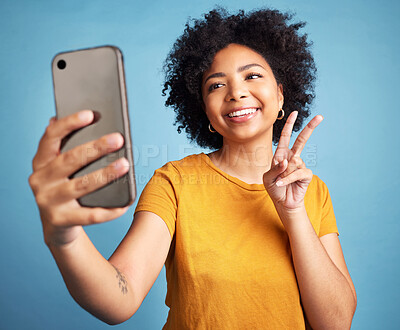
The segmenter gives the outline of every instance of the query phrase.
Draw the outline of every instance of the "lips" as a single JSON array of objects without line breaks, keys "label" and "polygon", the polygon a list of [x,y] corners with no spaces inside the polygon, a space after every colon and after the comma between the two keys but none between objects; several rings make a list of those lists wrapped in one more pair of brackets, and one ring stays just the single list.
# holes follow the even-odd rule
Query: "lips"
[{"label": "lips", "polygon": [[255,108],[256,107],[252,108],[244,108],[233,111],[227,114],[227,116],[231,118],[236,117],[238,117],[248,115],[256,112],[259,108]]},{"label": "lips", "polygon": [[245,122],[253,118],[258,114],[258,110],[262,109],[255,107],[242,108],[244,107],[240,108],[237,108],[230,112],[226,115],[229,121],[236,123],[240,123]]}]

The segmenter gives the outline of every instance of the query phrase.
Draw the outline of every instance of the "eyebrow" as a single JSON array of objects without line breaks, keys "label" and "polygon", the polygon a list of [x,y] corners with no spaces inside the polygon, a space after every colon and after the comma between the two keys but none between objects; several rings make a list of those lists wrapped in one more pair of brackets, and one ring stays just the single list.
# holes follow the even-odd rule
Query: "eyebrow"
[{"label": "eyebrow", "polygon": [[[263,68],[265,71],[265,68],[261,65],[256,63],[253,63],[249,64],[242,66],[237,69],[237,72],[242,72],[251,68],[252,67],[257,66]],[[218,72],[213,74],[212,74],[207,77],[204,82],[204,85],[209,79],[213,78],[224,77],[226,76],[226,74],[222,72]]]}]

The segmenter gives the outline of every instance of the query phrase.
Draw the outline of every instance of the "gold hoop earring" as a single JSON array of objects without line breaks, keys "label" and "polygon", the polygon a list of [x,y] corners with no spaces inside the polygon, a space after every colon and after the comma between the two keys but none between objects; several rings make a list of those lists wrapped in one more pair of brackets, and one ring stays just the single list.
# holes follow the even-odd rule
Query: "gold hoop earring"
[{"label": "gold hoop earring", "polygon": [[278,115],[281,110],[282,112],[282,114],[276,118],[278,119],[276,120],[280,120],[284,117],[285,113],[283,109],[281,108],[279,112],[278,111]]},{"label": "gold hoop earring", "polygon": [[210,132],[213,133],[217,132],[216,131],[211,129],[211,123],[209,123],[208,127]]}]

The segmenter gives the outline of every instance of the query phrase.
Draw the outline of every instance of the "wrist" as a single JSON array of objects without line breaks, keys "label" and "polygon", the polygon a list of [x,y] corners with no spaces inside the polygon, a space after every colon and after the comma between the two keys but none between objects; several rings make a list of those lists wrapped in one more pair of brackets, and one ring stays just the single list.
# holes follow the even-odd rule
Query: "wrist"
[{"label": "wrist", "polygon": [[81,235],[83,231],[83,227],[79,226],[74,226],[76,227],[72,227],[65,229],[58,229],[54,228],[51,230],[44,230],[44,239],[45,243],[50,250],[54,249],[63,250],[68,249],[75,244]]},{"label": "wrist", "polygon": [[280,217],[288,220],[295,219],[303,215],[306,213],[306,209],[303,201],[302,203],[294,207],[290,207],[284,206],[285,205],[279,203],[275,203],[275,207]]},{"label": "wrist", "polygon": [[296,227],[301,226],[303,225],[304,221],[309,221],[308,215],[305,207],[304,203],[295,208],[288,208],[281,206],[277,205],[275,206],[278,214],[285,228],[288,233],[294,230],[296,230]]}]

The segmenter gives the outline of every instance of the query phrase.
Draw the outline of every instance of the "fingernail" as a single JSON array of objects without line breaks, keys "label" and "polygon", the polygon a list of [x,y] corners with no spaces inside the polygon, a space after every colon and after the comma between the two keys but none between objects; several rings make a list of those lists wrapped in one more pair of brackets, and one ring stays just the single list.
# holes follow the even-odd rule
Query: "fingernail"
[{"label": "fingernail", "polygon": [[110,147],[119,147],[117,146],[121,145],[121,136],[118,134],[113,134],[107,137],[107,142]]},{"label": "fingernail", "polygon": [[86,111],[81,111],[79,114],[79,119],[83,122],[87,122],[93,118],[93,112],[89,110],[84,110]]},{"label": "fingernail", "polygon": [[284,184],[282,180],[280,180],[276,182],[276,185],[279,187],[284,185],[282,184]]},{"label": "fingernail", "polygon": [[127,159],[123,158],[118,160],[117,160],[114,165],[115,169],[118,170],[125,169],[129,167],[129,163]]}]

